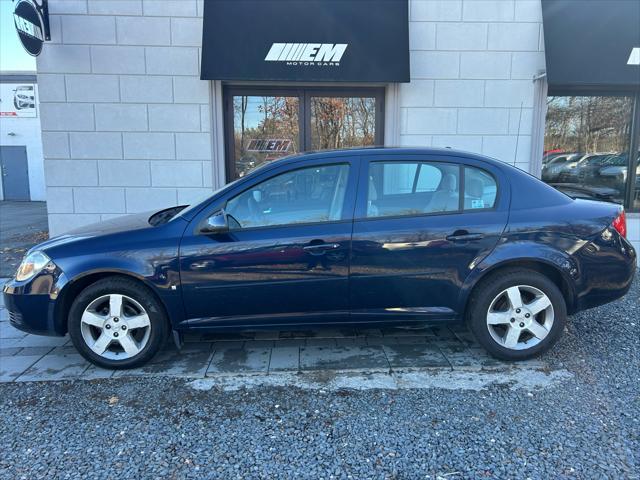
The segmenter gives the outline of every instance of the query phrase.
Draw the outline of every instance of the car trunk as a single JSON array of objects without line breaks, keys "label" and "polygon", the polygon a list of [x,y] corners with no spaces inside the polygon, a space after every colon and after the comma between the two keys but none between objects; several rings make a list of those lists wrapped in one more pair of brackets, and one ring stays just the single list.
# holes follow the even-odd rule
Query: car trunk
[{"label": "car trunk", "polygon": [[582,238],[586,239],[601,232],[604,228],[608,227],[619,214],[622,208],[619,204],[601,201],[581,199],[574,199],[569,209],[569,217],[567,220],[576,234]]}]

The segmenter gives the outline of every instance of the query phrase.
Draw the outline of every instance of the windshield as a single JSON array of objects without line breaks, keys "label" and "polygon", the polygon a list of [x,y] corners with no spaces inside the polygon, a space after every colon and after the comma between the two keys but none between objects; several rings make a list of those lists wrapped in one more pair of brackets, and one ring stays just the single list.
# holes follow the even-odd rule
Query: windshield
[{"label": "windshield", "polygon": [[237,183],[241,179],[237,179],[209,193],[203,195],[195,201],[184,208],[180,209],[171,219],[172,220],[179,216],[183,216],[188,213],[199,208],[202,204],[206,202],[211,198],[224,190],[231,187]]},{"label": "windshield", "polygon": [[176,217],[181,216],[195,209],[201,205],[204,202],[227,186],[221,188],[210,193],[205,194],[200,196],[197,200],[185,207],[181,208],[173,215],[169,221],[174,220]]}]

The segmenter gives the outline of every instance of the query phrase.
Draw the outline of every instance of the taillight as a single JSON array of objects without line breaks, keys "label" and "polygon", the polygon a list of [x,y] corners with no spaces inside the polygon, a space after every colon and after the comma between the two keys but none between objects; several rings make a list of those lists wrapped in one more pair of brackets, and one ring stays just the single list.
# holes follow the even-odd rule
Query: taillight
[{"label": "taillight", "polygon": [[617,217],[613,221],[611,226],[622,236],[626,238],[627,231],[625,211],[622,209]]}]

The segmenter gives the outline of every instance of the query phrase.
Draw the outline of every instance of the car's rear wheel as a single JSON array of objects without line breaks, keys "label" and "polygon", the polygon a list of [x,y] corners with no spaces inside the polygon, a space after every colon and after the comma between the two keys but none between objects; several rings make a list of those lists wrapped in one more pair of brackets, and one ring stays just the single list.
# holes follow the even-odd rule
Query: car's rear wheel
[{"label": "car's rear wheel", "polygon": [[168,323],[162,307],[152,293],[144,286],[130,279],[119,277],[112,277],[98,281],[84,289],[74,301],[69,312],[68,327],[73,344],[82,355],[91,362],[103,368],[124,369],[137,367],[147,362],[158,352],[167,337]]},{"label": "car's rear wheel", "polygon": [[563,332],[566,321],[566,303],[560,290],[554,282],[539,272],[528,270],[508,270],[492,275],[482,282],[474,292],[468,306],[467,319],[470,328],[478,341],[491,355],[504,360],[523,360],[538,356],[555,344]]}]

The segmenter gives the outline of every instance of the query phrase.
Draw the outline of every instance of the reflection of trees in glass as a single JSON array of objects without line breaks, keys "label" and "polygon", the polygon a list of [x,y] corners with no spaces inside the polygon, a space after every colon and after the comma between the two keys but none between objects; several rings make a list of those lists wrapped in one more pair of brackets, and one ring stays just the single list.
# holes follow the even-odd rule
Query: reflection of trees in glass
[{"label": "reflection of trees in glass", "polygon": [[317,150],[369,145],[373,145],[375,141],[375,98],[368,98],[312,97],[311,105],[312,148]]},{"label": "reflection of trees in glass", "polygon": [[[248,96],[234,95],[233,100],[235,163],[237,176],[242,176],[252,169],[261,164],[287,154],[299,152],[299,97],[273,96]],[[311,97],[310,114],[312,143],[309,147],[316,150],[371,145],[375,144],[375,135],[376,103],[375,98],[359,97]],[[257,152],[248,150],[251,140],[275,140],[284,139],[292,141],[291,146],[286,152],[279,151]]]},{"label": "reflection of trees in glass", "polygon": [[568,151],[585,153],[596,152],[624,152],[628,147],[630,135],[632,99],[627,97],[580,96],[557,97],[548,97],[548,110],[546,119],[545,138],[545,151],[557,149]]},{"label": "reflection of trees in glass", "polygon": [[[234,118],[234,140],[237,175],[242,176],[249,170],[273,158],[298,151],[298,106],[299,102],[297,97],[264,96],[233,96]],[[247,152],[247,147],[251,139],[287,139],[293,141],[288,152]]]}]

